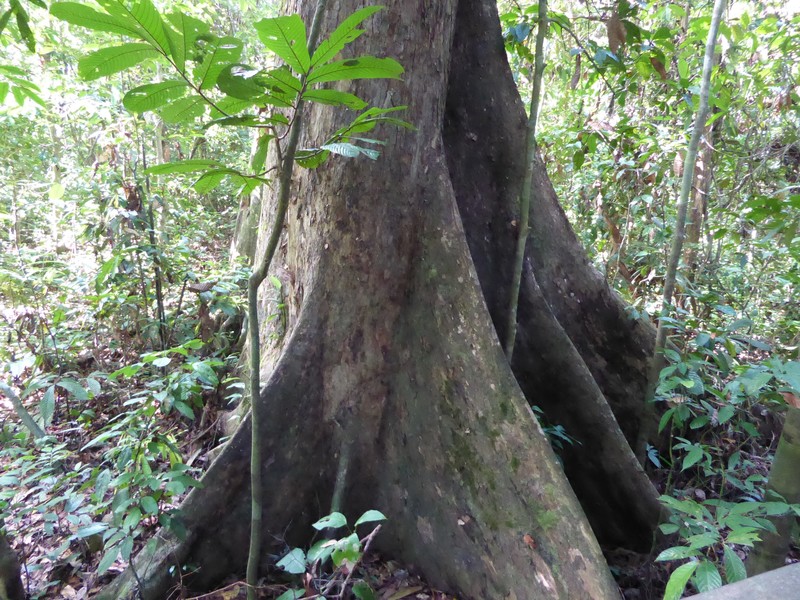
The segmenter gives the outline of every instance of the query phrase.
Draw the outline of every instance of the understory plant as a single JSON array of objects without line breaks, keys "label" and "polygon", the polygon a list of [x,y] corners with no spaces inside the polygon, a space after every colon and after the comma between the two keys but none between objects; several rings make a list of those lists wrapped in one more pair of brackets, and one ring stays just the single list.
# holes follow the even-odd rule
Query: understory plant
[{"label": "understory plant", "polygon": [[[261,479],[260,434],[262,418],[258,395],[260,388],[260,327],[257,307],[259,287],[266,278],[279,241],[290,196],[291,179],[295,162],[306,168],[317,168],[332,154],[377,159],[380,141],[362,136],[383,122],[407,127],[406,123],[388,115],[405,107],[371,108],[359,97],[329,84],[359,79],[398,78],[404,70],[394,59],[369,56],[335,59],[347,46],[364,32],[358,25],[381,9],[377,6],[362,8],[351,15],[318,44],[326,1],[318,0],[310,32],[299,15],[261,19],[253,24],[265,51],[259,50],[260,64],[243,63],[244,43],[232,36],[216,36],[209,25],[178,11],[162,16],[150,0],[136,0],[131,6],[119,0],[101,0],[102,13],[85,5],[57,1],[50,9],[54,15],[76,25],[123,35],[138,41],[103,47],[79,61],[79,71],[87,80],[107,76],[154,59],[167,63],[174,77],[128,90],[122,103],[133,112],[156,111],[165,122],[186,123],[211,116],[205,127],[249,127],[257,134],[257,146],[248,173],[214,161],[192,159],[150,167],[149,174],[200,173],[193,186],[208,192],[228,177],[234,180],[245,194],[270,181],[266,162],[271,142],[277,156],[277,207],[269,239],[263,253],[256,256],[248,284],[249,358],[252,438],[251,461],[252,519],[247,575],[249,600],[255,599],[263,506]],[[349,124],[339,129],[314,148],[298,148],[306,102],[312,102],[361,111]],[[271,53],[285,63],[277,67],[267,66],[263,58]]]}]

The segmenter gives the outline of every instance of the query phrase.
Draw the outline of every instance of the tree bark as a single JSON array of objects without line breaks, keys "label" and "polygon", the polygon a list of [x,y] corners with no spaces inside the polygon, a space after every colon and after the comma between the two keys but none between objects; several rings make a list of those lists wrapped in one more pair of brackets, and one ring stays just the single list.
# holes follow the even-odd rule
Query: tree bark
[{"label": "tree bark", "polygon": [[2,531],[3,523],[0,519],[0,600],[24,600],[25,594],[21,579],[20,564],[16,555],[8,542],[5,533]]},{"label": "tree bark", "polygon": [[[605,397],[613,397],[622,415],[634,396],[637,361],[646,359],[651,333],[626,316],[622,305],[588,263],[559,207],[540,162],[534,182],[534,228],[539,238],[527,257],[520,303],[520,333],[512,372],[499,345],[512,270],[514,213],[521,182],[524,113],[505,59],[495,4],[489,0],[396,1],[366,23],[359,53],[392,55],[407,68],[403,82],[363,81],[353,90],[376,106],[409,105],[404,116],[418,131],[382,130],[386,146],[378,162],[334,160],[317,170],[298,174],[275,271],[283,280],[289,325],[287,336],[273,344],[266,324],[261,333],[264,387],[256,396],[268,415],[263,426],[264,540],[276,542],[267,552],[278,556],[288,546],[308,544],[311,523],[329,511],[341,454],[350,457],[342,505],[351,518],[373,507],[390,517],[378,544],[384,552],[417,567],[431,583],[465,598],[615,598],[617,592],[589,524],[521,390],[578,435],[581,443],[564,456],[565,468],[587,483],[574,485],[593,514],[592,523],[608,541],[636,544],[650,535],[658,510],[654,492],[637,464]],[[250,422],[247,418],[182,507],[189,536],[183,542],[168,537],[135,560],[146,598],[158,598],[172,585],[169,566],[188,564],[201,567],[182,582],[202,591],[244,568],[248,536]],[[345,116],[322,106],[309,111],[304,145],[316,145],[345,121]],[[345,0],[330,9],[322,31],[329,31],[358,5],[355,0]],[[134,579],[128,574],[106,591],[106,598],[131,597]],[[274,202],[263,202],[259,251],[263,248]],[[268,286],[262,285],[260,311],[270,313]],[[635,438],[637,416],[627,422]]]},{"label": "tree bark", "polygon": [[[627,316],[624,305],[589,262],[563,212],[538,154],[534,168],[530,240],[519,303],[519,332],[512,365],[516,377],[528,400],[543,409],[551,423],[562,425],[579,443],[562,451],[565,471],[601,542],[640,549],[649,548],[660,511],[659,497],[630,449],[641,427],[649,361],[655,332],[650,324]],[[453,46],[444,128],[448,165],[472,257],[499,340],[506,339],[506,309],[512,281],[519,196],[525,169],[525,112],[509,70],[498,30],[484,24],[498,19],[490,2],[461,2]]]}]

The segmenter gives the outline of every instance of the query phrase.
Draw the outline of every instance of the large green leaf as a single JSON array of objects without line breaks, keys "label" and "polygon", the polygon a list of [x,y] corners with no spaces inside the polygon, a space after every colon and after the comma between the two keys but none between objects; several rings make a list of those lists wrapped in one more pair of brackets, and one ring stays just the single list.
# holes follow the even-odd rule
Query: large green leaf
[{"label": "large green leaf", "polygon": [[226,36],[221,38],[215,38],[205,46],[205,54],[202,61],[194,71],[195,83],[203,90],[214,87],[221,72],[228,66],[239,61],[243,46],[241,41],[235,38]]},{"label": "large green leaf", "polygon": [[326,64],[311,72],[308,77],[308,83],[319,83],[333,81],[360,79],[389,78],[399,78],[404,71],[403,67],[396,61],[390,58],[379,58],[371,56],[360,57],[342,60]]},{"label": "large green leaf", "polygon": [[184,123],[189,122],[203,115],[206,107],[206,103],[204,99],[198,96],[191,96],[179,99],[160,108],[158,112],[166,123]]},{"label": "large green leaf", "polygon": [[262,42],[266,47],[277,55],[288,65],[298,73],[307,74],[311,65],[311,59],[308,51],[305,25],[299,15],[291,15],[272,18],[263,19],[254,25]]},{"label": "large green leaf", "polygon": [[315,51],[311,60],[311,68],[315,67],[333,58],[349,43],[356,39],[365,31],[357,28],[360,23],[370,16],[381,10],[383,6],[369,6],[364,8],[357,10],[346,19],[331,33],[329,37],[321,42]]},{"label": "large green leaf", "polygon": [[306,101],[314,102],[336,106],[343,106],[355,110],[363,110],[368,104],[353,94],[331,89],[318,89],[316,90],[309,90],[302,95]]},{"label": "large green leaf", "polygon": [[220,168],[224,166],[216,161],[205,159],[189,159],[187,160],[163,164],[149,167],[145,171],[146,174],[157,175],[177,173],[188,173]]},{"label": "large green leaf", "polygon": [[675,570],[671,575],[667,584],[664,595],[664,600],[679,600],[682,596],[686,586],[690,578],[698,566],[698,562],[694,561],[682,565]]},{"label": "large green leaf", "polygon": [[175,29],[165,26],[173,61],[179,72],[184,73],[186,60],[192,58],[195,50],[195,42],[202,36],[210,36],[210,28],[206,23],[180,12],[175,12],[166,16],[167,20]]},{"label": "large green leaf", "polygon": [[693,581],[699,592],[704,593],[721,587],[722,583],[722,578],[716,566],[711,562],[707,560],[701,561],[696,570]]},{"label": "large green leaf", "polygon": [[168,103],[176,100],[184,95],[189,88],[187,83],[182,80],[169,80],[163,82],[148,84],[137,87],[127,92],[123,99],[123,104],[126,109],[132,112],[143,112],[155,109]]},{"label": "large green leaf", "polygon": [[69,23],[93,30],[120,34],[141,39],[145,39],[135,25],[127,22],[123,19],[97,11],[86,5],[72,2],[56,2],[51,5],[50,10],[52,15]]},{"label": "large green leaf", "polygon": [[123,0],[97,0],[97,2],[113,16],[122,19],[139,30],[141,37],[152,44],[165,55],[169,55],[170,51],[169,43],[161,17],[151,0],[135,0],[130,6]]},{"label": "large green leaf", "polygon": [[79,60],[78,67],[79,75],[85,79],[92,80],[107,76],[134,66],[148,59],[158,58],[159,54],[151,45],[144,43],[127,43],[121,45],[103,48]]},{"label": "large green leaf", "polygon": [[247,100],[254,100],[264,95],[265,91],[265,86],[264,79],[259,76],[261,70],[242,64],[231,64],[224,67],[219,74],[216,82],[217,86],[222,92],[231,97]]}]

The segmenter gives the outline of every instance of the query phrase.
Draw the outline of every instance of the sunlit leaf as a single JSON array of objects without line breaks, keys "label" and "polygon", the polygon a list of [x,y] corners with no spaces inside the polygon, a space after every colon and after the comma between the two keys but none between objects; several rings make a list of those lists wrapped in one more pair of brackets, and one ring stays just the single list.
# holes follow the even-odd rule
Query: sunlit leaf
[{"label": "sunlit leaf", "polygon": [[379,511],[375,510],[368,510],[356,521],[355,526],[357,526],[364,523],[382,521],[386,520],[387,518],[384,514]]},{"label": "sunlit leaf", "polygon": [[358,29],[358,25],[369,17],[382,9],[382,6],[369,6],[357,10],[348,17],[324,40],[319,44],[311,59],[311,67],[315,67],[332,59],[349,43],[355,40],[362,34],[364,30]]},{"label": "sunlit leaf", "polygon": [[301,548],[296,548],[292,550],[277,563],[278,567],[291,574],[301,574],[306,572],[306,559],[305,554]]},{"label": "sunlit leaf", "polygon": [[119,34],[140,39],[145,39],[136,25],[129,23],[123,19],[97,11],[86,5],[72,2],[56,2],[51,5],[50,10],[52,15],[69,23],[93,30]]},{"label": "sunlit leaf", "polygon": [[148,59],[158,58],[159,54],[151,45],[144,43],[128,43],[120,45],[102,48],[80,59],[78,63],[78,74],[86,80],[93,80],[116,73],[136,65]]},{"label": "sunlit leaf", "polygon": [[232,63],[237,63],[241,56],[243,46],[241,40],[227,36],[221,38],[217,38],[205,45],[202,62],[195,69],[193,73],[197,84],[203,90],[214,87],[221,72]]},{"label": "sunlit leaf", "polygon": [[255,22],[254,26],[264,46],[276,54],[288,65],[297,72],[301,74],[306,74],[310,67],[311,59],[308,52],[305,25],[299,15],[291,15],[265,19]]},{"label": "sunlit leaf", "polygon": [[147,84],[137,87],[127,92],[123,99],[123,104],[126,109],[132,112],[143,112],[155,109],[176,100],[186,94],[189,89],[188,84],[182,80],[169,80],[163,82]]},{"label": "sunlit leaf", "polygon": [[689,580],[698,566],[697,562],[693,561],[680,566],[671,574],[666,587],[664,595],[664,600],[680,600],[681,597]]},{"label": "sunlit leaf", "polygon": [[722,583],[722,578],[716,566],[711,562],[707,560],[703,560],[699,564],[696,570],[693,578],[693,582],[700,593],[707,592],[721,587]]},{"label": "sunlit leaf", "polygon": [[347,525],[347,519],[341,512],[334,512],[319,520],[312,525],[315,529],[320,530],[327,528],[339,528]]},{"label": "sunlit leaf", "polygon": [[202,116],[205,112],[206,104],[204,100],[198,96],[189,96],[191,97],[181,98],[160,108],[159,113],[166,123],[184,123],[192,121],[197,118]]},{"label": "sunlit leaf", "polygon": [[107,10],[109,14],[123,20],[128,23],[139,31],[139,36],[152,44],[164,54],[169,54],[169,45],[161,17],[153,4],[150,0],[135,0],[131,3],[121,0],[97,0],[98,4]]},{"label": "sunlit leaf", "polygon": [[746,569],[743,562],[736,552],[725,544],[724,549],[724,562],[726,581],[728,583],[733,583],[745,579],[747,576]]}]

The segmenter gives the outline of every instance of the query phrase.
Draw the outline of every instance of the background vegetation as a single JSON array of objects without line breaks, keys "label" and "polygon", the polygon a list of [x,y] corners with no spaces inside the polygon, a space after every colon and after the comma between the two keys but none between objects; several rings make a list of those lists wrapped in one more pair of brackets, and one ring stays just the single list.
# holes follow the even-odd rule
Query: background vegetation
[{"label": "background vegetation", "polygon": [[[122,105],[125,92],[163,76],[164,66],[151,61],[99,80],[83,57],[116,41],[118,36],[68,26],[37,3],[13,2],[0,39],[0,340],[0,441],[0,514],[25,565],[26,583],[33,598],[88,593],[125,564],[158,526],[179,527],[174,508],[208,462],[208,451],[226,436],[221,413],[240,397],[242,385],[236,378],[247,265],[228,256],[239,207],[251,188],[237,178],[145,174],[147,167],[192,158],[246,169],[253,144],[246,131],[205,126],[199,119],[169,112],[133,114]],[[655,392],[664,447],[648,447],[648,468],[673,516],[661,529],[671,538],[650,557],[632,563],[609,557],[622,588],[642,588],[650,598],[666,594],[679,598],[686,583],[699,591],[742,578],[748,549],[788,507],[779,499],[765,497],[765,485],[787,401],[800,394],[800,307],[795,294],[800,275],[800,125],[799,115],[800,6],[778,2],[733,2],[724,17],[712,81],[712,112],[700,152],[667,359]],[[676,214],[676,199],[696,103],[711,4],[644,1],[618,4],[550,3],[537,141],[562,204],[596,266],[638,314],[657,315]],[[271,3],[222,1],[165,5],[215,24],[214,35],[243,39],[245,60],[254,60],[255,30],[248,24],[278,10]],[[530,95],[538,4],[529,2],[499,3],[510,60],[524,99]],[[18,397],[46,435],[38,437],[21,423],[11,399]],[[551,424],[553,445],[575,443],[558,424]]]}]

